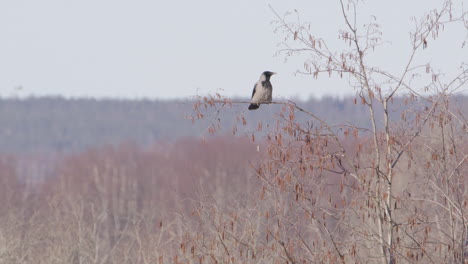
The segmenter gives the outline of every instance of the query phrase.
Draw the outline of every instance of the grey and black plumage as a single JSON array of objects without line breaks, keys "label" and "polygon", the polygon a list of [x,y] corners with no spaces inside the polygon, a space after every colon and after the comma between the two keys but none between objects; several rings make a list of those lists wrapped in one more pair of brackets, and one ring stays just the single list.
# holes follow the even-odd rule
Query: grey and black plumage
[{"label": "grey and black plumage", "polygon": [[258,109],[261,103],[268,103],[272,101],[272,85],[270,81],[270,77],[276,73],[268,71],[266,71],[261,74],[260,78],[255,85],[252,94],[251,103],[248,108],[249,110],[253,110]]}]

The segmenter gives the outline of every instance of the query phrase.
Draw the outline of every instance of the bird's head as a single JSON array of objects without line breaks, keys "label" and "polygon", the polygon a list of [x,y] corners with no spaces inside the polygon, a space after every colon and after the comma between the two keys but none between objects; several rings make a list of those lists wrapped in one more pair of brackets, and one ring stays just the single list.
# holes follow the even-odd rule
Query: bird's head
[{"label": "bird's head", "polygon": [[267,71],[263,72],[262,75],[263,75],[267,78],[265,79],[269,79],[271,76],[277,74],[275,72]]}]

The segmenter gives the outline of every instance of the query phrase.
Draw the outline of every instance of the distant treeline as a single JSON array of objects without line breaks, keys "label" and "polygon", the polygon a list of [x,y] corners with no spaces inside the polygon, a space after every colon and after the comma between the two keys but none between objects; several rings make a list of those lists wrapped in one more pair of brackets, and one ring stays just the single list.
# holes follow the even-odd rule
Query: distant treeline
[{"label": "distant treeline", "polygon": [[[247,122],[240,132],[248,133],[255,130],[258,122],[262,121],[263,125],[273,123],[282,105],[274,105],[262,106],[258,111],[247,111],[247,104],[235,104],[221,115],[215,113],[201,121],[192,122],[186,117],[192,114],[194,101],[186,100],[154,100],[80,99],[67,99],[60,97],[33,97],[24,99],[0,99],[0,153],[54,151],[65,152],[81,150],[91,147],[129,142],[144,145],[157,141],[171,141],[183,137],[193,137],[208,136],[208,126],[222,116],[222,133],[231,133],[233,127],[239,122],[235,117],[242,114]],[[368,110],[352,97],[341,99],[334,98],[314,99],[296,103],[332,124],[341,124],[352,123],[364,127],[369,127]],[[467,96],[459,96],[452,101],[466,113],[467,107]],[[399,118],[400,113],[404,108],[404,99],[394,101],[394,115]]]}]

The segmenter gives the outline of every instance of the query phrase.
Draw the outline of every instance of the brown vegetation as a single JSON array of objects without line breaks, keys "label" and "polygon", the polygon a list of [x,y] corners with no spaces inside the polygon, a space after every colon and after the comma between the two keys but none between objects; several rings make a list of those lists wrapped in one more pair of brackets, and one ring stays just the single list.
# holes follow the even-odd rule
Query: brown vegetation
[{"label": "brown vegetation", "polygon": [[1,172],[0,194],[3,202],[0,207],[0,263],[167,263],[180,253],[180,243],[195,226],[189,216],[195,200],[207,193],[214,199],[226,199],[225,204],[229,204],[229,190],[219,187],[224,186],[238,193],[256,185],[248,163],[257,156],[254,146],[244,139],[214,138],[204,143],[194,139],[181,140],[174,144],[161,144],[145,149],[130,145],[122,145],[118,147],[106,147],[66,156],[41,183],[21,182],[15,171],[14,158],[4,157],[0,160]]}]

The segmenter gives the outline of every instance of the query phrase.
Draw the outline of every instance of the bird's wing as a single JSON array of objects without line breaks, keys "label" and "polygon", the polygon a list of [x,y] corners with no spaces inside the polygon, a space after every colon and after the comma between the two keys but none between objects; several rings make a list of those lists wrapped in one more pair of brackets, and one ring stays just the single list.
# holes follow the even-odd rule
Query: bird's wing
[{"label": "bird's wing", "polygon": [[255,83],[254,88],[252,94],[252,99],[256,91],[256,85]]}]

